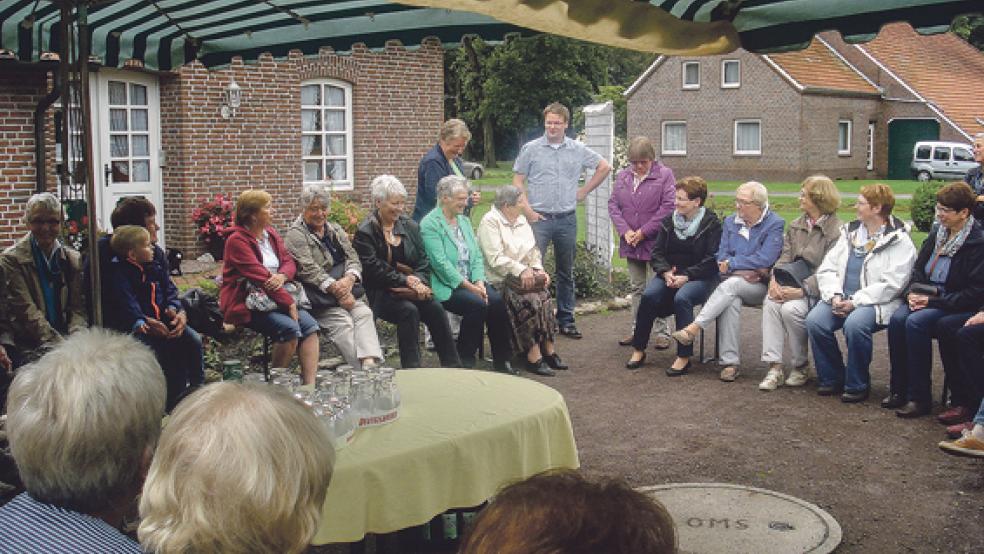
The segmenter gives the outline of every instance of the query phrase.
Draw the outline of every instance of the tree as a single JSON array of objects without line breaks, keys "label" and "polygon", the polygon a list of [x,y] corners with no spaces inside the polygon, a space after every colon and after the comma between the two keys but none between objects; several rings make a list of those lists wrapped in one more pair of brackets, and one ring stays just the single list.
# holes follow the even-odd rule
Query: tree
[{"label": "tree", "polygon": [[971,14],[961,15],[954,19],[951,28],[953,32],[980,50],[984,51],[984,13]]}]

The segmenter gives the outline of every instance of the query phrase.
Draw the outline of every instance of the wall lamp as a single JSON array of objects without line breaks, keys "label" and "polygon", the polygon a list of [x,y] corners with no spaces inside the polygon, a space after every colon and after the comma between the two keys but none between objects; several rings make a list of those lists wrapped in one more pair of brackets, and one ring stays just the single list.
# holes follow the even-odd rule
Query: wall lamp
[{"label": "wall lamp", "polygon": [[224,92],[224,102],[221,107],[220,111],[221,115],[224,119],[229,119],[235,116],[238,108],[240,107],[242,94],[240,86],[230,76],[230,81]]}]

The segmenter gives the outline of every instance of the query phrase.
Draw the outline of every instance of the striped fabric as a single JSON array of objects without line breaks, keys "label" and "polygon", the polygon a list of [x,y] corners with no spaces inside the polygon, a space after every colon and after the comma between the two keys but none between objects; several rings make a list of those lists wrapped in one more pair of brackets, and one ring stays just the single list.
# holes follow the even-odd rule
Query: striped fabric
[{"label": "striped fabric", "polygon": [[0,554],[44,554],[53,553],[68,554],[119,553],[138,554],[142,552],[138,544],[102,520],[76,512],[36,501],[25,491],[0,508]]},{"label": "striped fabric", "polygon": [[[397,39],[410,48],[419,44],[425,37],[433,36],[448,44],[458,43],[464,34],[477,34],[489,40],[501,40],[506,34],[524,30],[483,15],[401,5],[383,0],[118,0],[89,2],[88,18],[92,39],[91,51],[107,66],[118,67],[131,58],[141,60],[147,69],[169,70],[196,58],[209,67],[227,64],[234,55],[253,60],[266,51],[280,58],[294,48],[313,55],[322,47],[331,47],[340,52],[349,51],[354,43],[363,43],[372,48],[382,48],[387,40]],[[0,46],[21,61],[38,61],[43,52],[59,52],[58,22],[61,13],[53,0],[0,0]]]}]

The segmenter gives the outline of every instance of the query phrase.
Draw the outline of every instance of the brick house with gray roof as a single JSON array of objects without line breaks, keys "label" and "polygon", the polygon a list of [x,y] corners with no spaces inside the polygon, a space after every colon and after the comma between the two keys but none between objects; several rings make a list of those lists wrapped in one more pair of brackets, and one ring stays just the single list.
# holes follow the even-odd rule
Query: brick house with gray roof
[{"label": "brick house with gray roof", "polygon": [[918,140],[949,140],[969,143],[975,133],[984,132],[984,106],[969,91],[984,90],[984,54],[952,34],[920,36],[906,24],[887,25],[869,44],[847,45],[834,32],[817,35],[808,48],[795,52],[761,55],[741,50],[725,55],[692,58],[660,56],[627,90],[629,136],[644,135],[651,137],[662,160],[678,175],[698,175],[717,180],[798,181],[815,172],[843,179],[908,178],[912,146]]}]

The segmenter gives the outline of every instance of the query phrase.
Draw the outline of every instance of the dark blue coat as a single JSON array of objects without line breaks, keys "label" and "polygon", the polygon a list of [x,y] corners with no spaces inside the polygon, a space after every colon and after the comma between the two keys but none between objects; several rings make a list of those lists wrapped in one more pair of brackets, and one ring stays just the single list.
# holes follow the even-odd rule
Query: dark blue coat
[{"label": "dark blue coat", "polygon": [[[100,260],[102,291],[103,321],[105,327],[124,332],[131,332],[136,321],[147,316],[159,319],[155,314],[151,301],[158,306],[161,313],[170,307],[180,312],[182,308],[178,295],[178,291],[169,274],[169,267],[164,249],[154,244],[154,259],[142,269],[124,260],[120,260],[114,255],[109,243],[111,236],[105,236],[98,241],[98,249]],[[152,287],[154,292],[153,299],[150,292]]]},{"label": "dark blue coat", "polygon": [[[418,223],[432,210],[436,207],[437,200],[436,195],[436,185],[441,178],[454,174],[450,164],[441,149],[439,144],[436,145],[426,153],[420,161],[418,168],[417,193],[414,210],[411,218]],[[460,160],[456,159],[450,163],[455,163],[463,175],[464,173]]]}]

